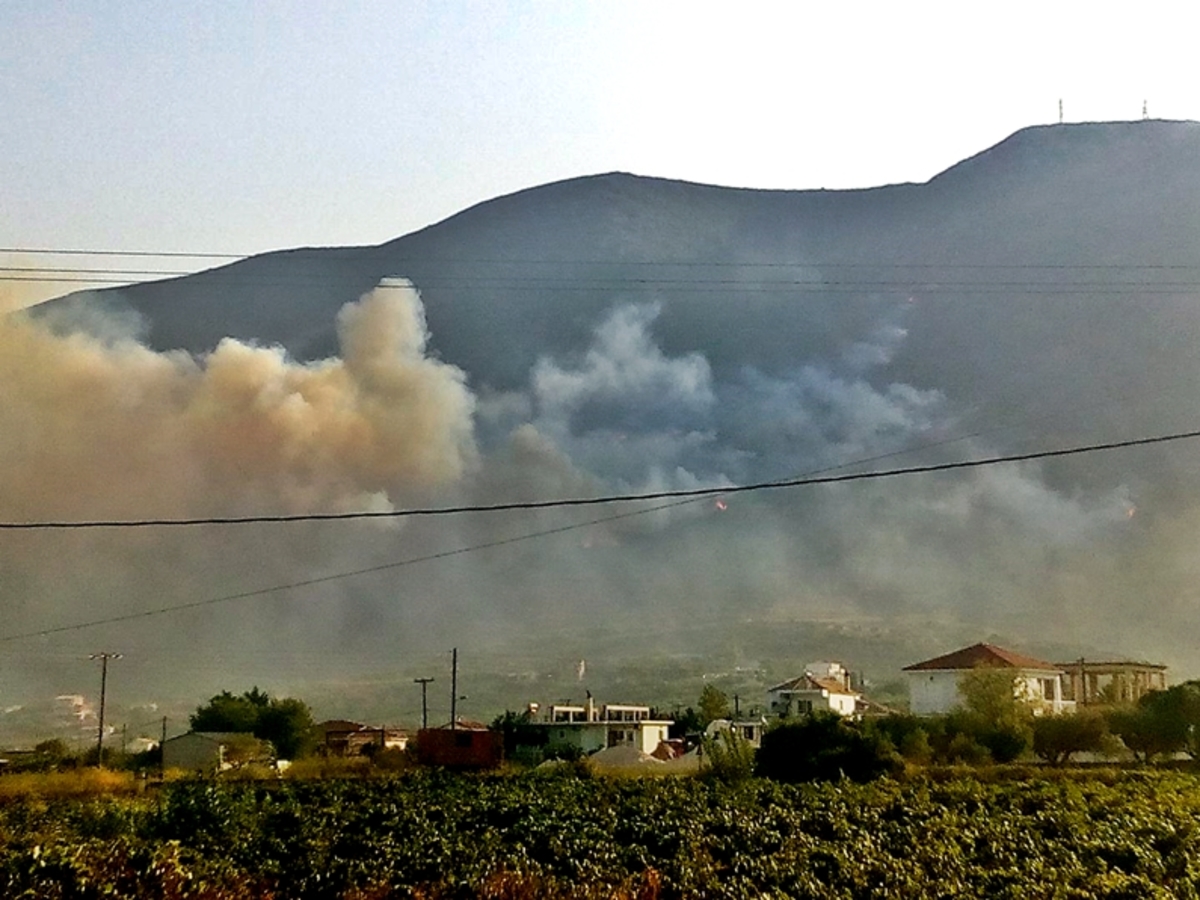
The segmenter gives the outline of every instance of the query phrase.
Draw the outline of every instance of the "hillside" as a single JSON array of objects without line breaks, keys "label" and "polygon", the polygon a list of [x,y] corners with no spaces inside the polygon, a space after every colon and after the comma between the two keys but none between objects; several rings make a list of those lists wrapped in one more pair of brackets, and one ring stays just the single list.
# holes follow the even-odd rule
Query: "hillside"
[{"label": "hillside", "polygon": [[[83,309],[139,319],[152,356],[136,370],[171,369],[173,386],[111,392],[125,426],[104,426],[103,402],[80,414],[81,450],[60,460],[43,447],[12,469],[14,486],[44,475],[49,486],[29,509],[57,497],[62,516],[225,514],[471,503],[751,482],[854,467],[886,468],[1119,440],[1197,428],[1200,415],[1200,122],[1141,121],[1028,128],[924,183],[850,191],[749,191],[613,173],[562,181],[484,202],[431,227],[375,247],[307,248],[263,255],[185,278],[68,296],[36,310],[63,333]],[[686,623],[830,620],[839,616],[950,622],[1043,645],[1153,657],[1194,675],[1195,529],[1200,523],[1196,446],[1186,442],[1024,466],[731,497],[725,512],[705,503],[576,529],[586,514],[459,518],[380,528],[319,526],[155,537],[132,546],[109,534],[59,550],[31,535],[12,580],[28,599],[15,615],[20,625],[80,618],[82,588],[56,580],[61,560],[90,590],[101,558],[106,610],[129,611],[499,543],[503,545],[229,607],[226,621],[197,612],[138,623],[137,642],[188,633],[188,654],[219,646],[248,673],[263,646],[289,647],[275,670],[297,676],[331,653],[335,668],[419,675],[432,647],[465,646],[586,654],[589,636],[615,627],[631,657],[721,644],[684,636]],[[380,318],[338,338],[339,311],[387,278],[415,284],[402,328]],[[214,360],[266,360],[222,339],[286,347],[291,359],[271,358],[271,379],[241,393],[214,379]],[[354,359],[354,349],[396,337],[406,369],[381,375],[390,358]],[[349,390],[331,406],[337,428],[302,418],[332,384]],[[103,453],[106,475],[86,484],[62,474],[89,471],[88,453]],[[163,408],[179,418],[158,432],[150,424]],[[728,664],[766,655],[740,644]],[[412,403],[417,419],[377,420]],[[377,442],[361,452],[346,435],[367,435]],[[537,540],[524,535],[567,526],[575,529]],[[379,295],[411,296],[392,282]],[[366,424],[345,423],[350,407]]]}]

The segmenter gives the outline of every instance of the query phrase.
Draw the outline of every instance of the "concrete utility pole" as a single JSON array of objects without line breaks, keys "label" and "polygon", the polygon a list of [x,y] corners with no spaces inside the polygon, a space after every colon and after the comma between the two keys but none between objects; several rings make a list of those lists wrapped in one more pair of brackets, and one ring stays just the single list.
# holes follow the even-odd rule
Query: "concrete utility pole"
[{"label": "concrete utility pole", "polygon": [[428,728],[427,719],[427,685],[435,680],[433,677],[420,677],[414,679],[414,683],[421,684],[422,708],[422,729]]},{"label": "concrete utility pole", "polygon": [[100,697],[98,734],[97,745],[97,767],[103,767],[103,747],[106,695],[107,669],[109,660],[123,658],[121,653],[102,652],[89,655],[91,660],[101,659],[102,667],[101,690]]}]

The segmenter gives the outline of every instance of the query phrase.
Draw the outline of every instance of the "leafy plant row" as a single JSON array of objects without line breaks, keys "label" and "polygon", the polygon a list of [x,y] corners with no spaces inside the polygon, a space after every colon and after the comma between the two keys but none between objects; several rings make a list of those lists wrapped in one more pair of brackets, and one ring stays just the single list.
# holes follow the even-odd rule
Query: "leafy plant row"
[{"label": "leafy plant row", "polygon": [[19,800],[0,805],[0,895],[7,897],[315,898],[452,897],[732,897],[773,896],[836,898],[994,897],[999,898],[1200,897],[1200,779],[1180,772],[1124,773],[1108,780],[1066,776],[989,784],[965,774],[944,779],[791,785],[756,779],[733,785],[702,779],[620,779],[530,776],[475,777],[421,774],[386,781],[356,780],[268,784],[188,782],[165,786],[158,796],[79,800]]}]

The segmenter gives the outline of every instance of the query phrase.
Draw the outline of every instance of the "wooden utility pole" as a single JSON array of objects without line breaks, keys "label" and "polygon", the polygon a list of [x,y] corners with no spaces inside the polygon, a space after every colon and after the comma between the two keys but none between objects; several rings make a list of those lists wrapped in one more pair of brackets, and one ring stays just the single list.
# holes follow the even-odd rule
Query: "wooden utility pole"
[{"label": "wooden utility pole", "polygon": [[427,685],[435,680],[433,677],[420,677],[414,679],[414,683],[421,684],[422,708],[422,729],[428,728],[427,715]]},{"label": "wooden utility pole", "polygon": [[93,654],[89,658],[93,660],[100,659],[102,664],[102,671],[99,714],[99,718],[97,745],[97,767],[103,767],[103,747],[106,695],[107,669],[109,659],[121,659],[123,655],[119,653],[102,652]]},{"label": "wooden utility pole", "polygon": [[457,683],[458,653],[457,648],[453,648],[452,653],[452,672],[451,695],[451,730],[457,729]]}]

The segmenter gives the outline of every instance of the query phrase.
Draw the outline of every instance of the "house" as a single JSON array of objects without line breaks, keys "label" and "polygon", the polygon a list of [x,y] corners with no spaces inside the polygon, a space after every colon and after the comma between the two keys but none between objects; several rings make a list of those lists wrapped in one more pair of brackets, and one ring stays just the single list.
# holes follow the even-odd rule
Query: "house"
[{"label": "house", "polygon": [[1056,714],[1075,710],[1075,702],[1064,697],[1063,686],[1064,671],[1061,667],[987,643],[979,643],[947,654],[910,665],[903,669],[909,683],[911,712],[917,715],[931,715],[944,714],[961,705],[960,681],[966,674],[983,669],[1003,671],[1013,676],[1015,697],[1033,705],[1035,714],[1045,712]]},{"label": "house", "polygon": [[[529,722],[529,730],[543,751],[566,751],[586,755],[617,746],[631,746],[645,754],[653,754],[660,744],[668,739],[668,732],[673,720],[654,718],[648,706],[620,704],[608,704],[598,707],[589,695],[585,705],[551,705],[542,720]],[[529,709],[536,714],[538,707],[534,703]]]},{"label": "house", "polygon": [[756,749],[761,747],[762,737],[767,725],[766,719],[761,717],[756,719],[716,719],[709,723],[704,732],[706,738],[714,738],[719,732],[731,732],[748,743]]},{"label": "house", "polygon": [[273,757],[269,744],[248,733],[224,732],[189,732],[162,742],[163,768],[210,773],[216,773],[250,762],[273,763]]},{"label": "house", "polygon": [[823,710],[835,712],[848,717],[856,714],[861,695],[850,687],[850,673],[838,662],[820,662],[810,664],[800,676],[768,688],[766,695],[766,708],[769,715],[777,717],[804,715]]},{"label": "house", "polygon": [[1156,690],[1165,690],[1167,686],[1166,665],[1127,660],[1105,661],[1091,661],[1082,658],[1069,663],[1055,664],[1065,672],[1064,699],[1074,701],[1079,705],[1099,705],[1136,702],[1144,695]]},{"label": "house", "polygon": [[407,732],[397,729],[370,726],[347,720],[328,720],[317,725],[318,743],[323,754],[329,756],[356,756],[371,752],[375,749],[395,749],[404,750],[407,746],[410,737]]}]

